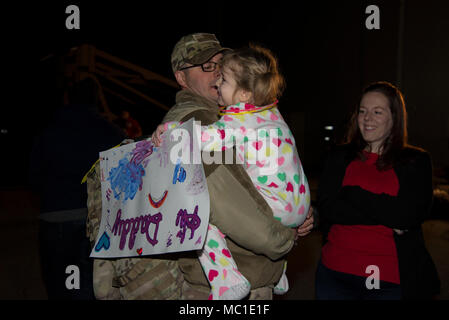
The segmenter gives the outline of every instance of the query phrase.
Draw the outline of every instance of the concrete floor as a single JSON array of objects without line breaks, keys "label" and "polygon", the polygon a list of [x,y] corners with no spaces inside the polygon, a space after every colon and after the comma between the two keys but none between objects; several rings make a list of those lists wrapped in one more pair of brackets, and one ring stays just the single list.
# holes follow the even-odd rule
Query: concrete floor
[{"label": "concrete floor", "polygon": [[[26,189],[0,190],[0,249],[2,253],[0,265],[0,299],[17,300],[31,300],[47,299],[46,292],[41,278],[37,247],[37,209],[32,206],[30,201],[31,195]],[[320,256],[321,240],[321,234],[314,230],[297,245],[290,253],[287,273],[290,284],[290,290],[286,295],[274,297],[280,300],[314,300],[314,282],[316,266]],[[439,298],[443,300],[449,300],[449,259],[448,254],[449,242],[449,221],[431,220],[424,223],[423,228],[427,247],[435,262],[442,282],[442,290]]]}]

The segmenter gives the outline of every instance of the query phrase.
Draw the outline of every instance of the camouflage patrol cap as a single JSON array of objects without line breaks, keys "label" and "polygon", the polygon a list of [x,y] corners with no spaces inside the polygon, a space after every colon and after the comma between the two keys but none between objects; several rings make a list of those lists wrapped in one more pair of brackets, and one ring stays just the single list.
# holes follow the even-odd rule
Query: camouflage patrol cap
[{"label": "camouflage patrol cap", "polygon": [[195,65],[205,63],[215,55],[221,52],[227,51],[232,49],[222,47],[214,34],[204,33],[197,33],[183,36],[176,44],[173,50],[171,58],[172,69],[174,73],[182,67],[184,63],[189,63]]}]

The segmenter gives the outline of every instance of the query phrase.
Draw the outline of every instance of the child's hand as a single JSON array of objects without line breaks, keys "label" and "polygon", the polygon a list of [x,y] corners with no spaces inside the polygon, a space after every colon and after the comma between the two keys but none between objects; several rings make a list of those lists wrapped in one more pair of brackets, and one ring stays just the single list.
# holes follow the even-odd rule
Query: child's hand
[{"label": "child's hand", "polygon": [[155,132],[152,135],[151,139],[153,143],[156,147],[159,147],[162,143],[161,134],[165,132],[166,130],[164,124],[160,124],[157,128]]}]

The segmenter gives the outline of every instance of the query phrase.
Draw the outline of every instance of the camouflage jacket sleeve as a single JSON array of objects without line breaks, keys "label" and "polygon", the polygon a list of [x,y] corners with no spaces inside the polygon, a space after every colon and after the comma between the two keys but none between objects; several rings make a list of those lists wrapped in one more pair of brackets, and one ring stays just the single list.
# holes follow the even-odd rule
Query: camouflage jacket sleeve
[{"label": "camouflage jacket sleeve", "polygon": [[102,198],[101,189],[100,166],[100,161],[95,164],[94,170],[90,171],[87,177],[87,187],[88,197],[87,199],[88,215],[86,223],[86,234],[89,239],[91,243],[91,247],[93,247],[95,243],[98,233],[100,225],[102,212]]}]

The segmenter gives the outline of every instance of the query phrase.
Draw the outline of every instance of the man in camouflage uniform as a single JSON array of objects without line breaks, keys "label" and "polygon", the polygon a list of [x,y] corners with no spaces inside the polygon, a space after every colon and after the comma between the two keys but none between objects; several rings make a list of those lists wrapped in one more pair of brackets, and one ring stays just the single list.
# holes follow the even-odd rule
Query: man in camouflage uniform
[{"label": "man in camouflage uniform", "polygon": [[[227,236],[227,242],[239,269],[251,283],[252,290],[248,299],[272,299],[272,286],[277,283],[282,273],[284,262],[282,258],[293,246],[296,232],[284,226],[274,218],[271,209],[256,189],[244,169],[239,164],[214,164],[204,165],[210,197],[210,222],[220,228]],[[187,252],[162,256],[108,260],[96,259],[94,263],[94,288],[97,299],[207,299],[210,289],[195,252]],[[217,63],[227,49],[223,48],[213,34],[199,33],[185,36],[176,44],[172,54],[172,68],[176,78],[182,89],[176,95],[176,104],[165,116],[164,121],[186,121],[193,117],[204,125],[209,124],[218,120],[217,89],[216,84],[219,74]],[[96,240],[101,216],[101,189],[98,164],[88,177],[88,199],[89,218],[87,228],[92,244]],[[309,218],[298,231],[300,236],[307,234],[312,226],[313,218]]]}]

